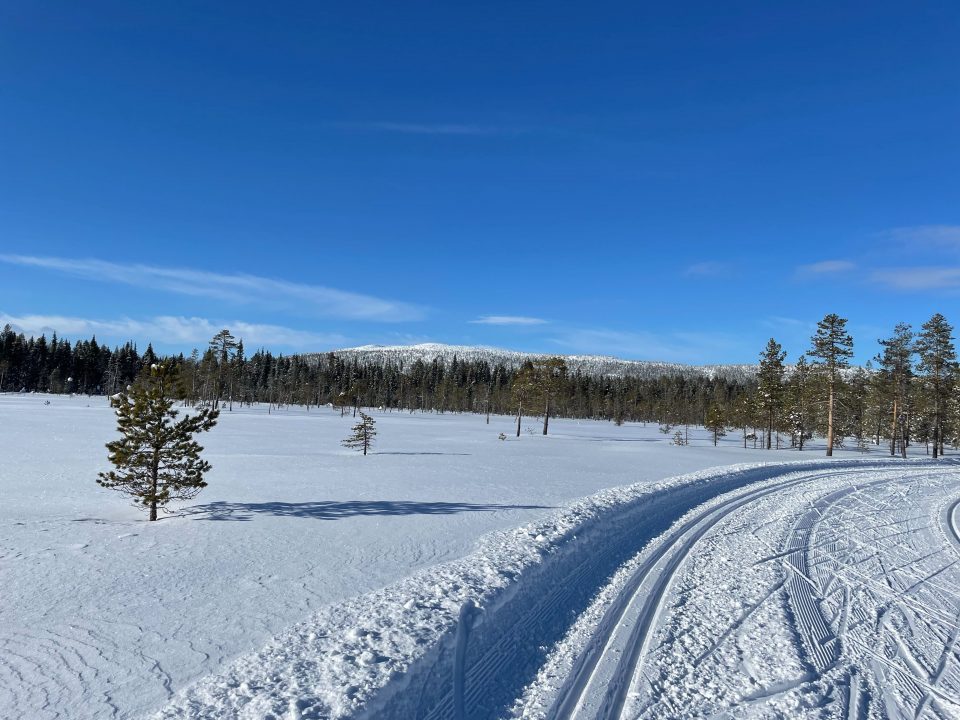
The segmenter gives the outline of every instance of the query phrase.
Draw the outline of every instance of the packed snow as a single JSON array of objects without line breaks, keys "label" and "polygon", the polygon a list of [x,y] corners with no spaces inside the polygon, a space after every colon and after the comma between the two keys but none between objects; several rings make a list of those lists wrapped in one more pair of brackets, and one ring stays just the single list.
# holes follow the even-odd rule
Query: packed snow
[{"label": "packed snow", "polygon": [[[802,682],[814,683],[804,635],[797,631],[786,562],[757,562],[761,578],[743,577],[738,559],[765,553],[789,559],[806,547],[827,547],[832,524],[812,523],[797,542],[795,526],[821,498],[850,485],[848,470],[896,480],[901,465],[842,450],[833,465],[812,452],[744,450],[734,435],[714,448],[703,431],[692,431],[693,444],[678,448],[654,426],[553,420],[548,438],[529,419],[520,438],[512,438],[513,418],[376,412],[378,444],[368,458],[339,447],[354,420],[330,409],[234,408],[202,442],[214,467],[204,493],[154,524],[120,496],[95,486],[94,477],[107,466],[103,443],[114,436],[114,417],[104,398],[0,394],[0,497],[0,717],[58,718],[131,717],[448,717],[551,716],[596,633],[616,627],[609,608],[623,605],[620,589],[656,576],[663,596],[636,663],[616,670],[631,683],[622,707],[657,718],[665,707],[742,708],[743,687],[776,695],[770,708],[793,708],[790,692],[812,697]],[[733,593],[788,649],[775,656],[782,678],[765,675],[763,656],[745,660],[744,681],[722,669],[739,660],[730,643],[748,643],[747,624],[724,628],[722,599]],[[940,534],[921,537],[960,549],[948,480],[956,466],[909,476]],[[912,685],[877,696],[876,674],[844,646],[843,662],[858,674],[820,675],[820,708],[856,678],[865,708],[876,696],[906,707]],[[866,569],[888,584],[892,558],[857,559],[849,548],[813,561]],[[924,708],[940,713],[955,669],[948,659]],[[636,574],[650,556],[668,546],[676,559],[672,573]],[[930,639],[917,633],[915,657],[937,670]],[[956,615],[949,594],[933,591],[921,601]],[[891,612],[881,625],[903,636],[911,621]],[[665,652],[672,662],[643,663],[644,655]],[[844,613],[832,611],[820,620],[830,629]],[[837,585],[818,590],[840,606]],[[843,496],[843,502],[867,502],[865,492]],[[837,467],[836,480],[817,479],[827,467]],[[803,465],[742,465],[805,459]],[[707,658],[691,671],[690,652]],[[685,641],[687,624],[704,626]],[[878,495],[877,508],[899,498]],[[912,571],[921,581],[933,565]],[[891,515],[891,527],[911,519]],[[752,539],[741,552],[736,538]],[[927,633],[939,638],[948,624]]]}]

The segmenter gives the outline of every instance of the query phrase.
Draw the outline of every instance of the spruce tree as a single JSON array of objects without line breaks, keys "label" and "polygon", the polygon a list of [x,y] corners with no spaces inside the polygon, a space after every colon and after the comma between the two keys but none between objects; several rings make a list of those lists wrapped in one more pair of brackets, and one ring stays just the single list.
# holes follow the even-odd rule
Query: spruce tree
[{"label": "spruce tree", "polygon": [[365,456],[372,447],[376,435],[375,422],[372,417],[360,411],[360,421],[352,427],[350,436],[341,442],[343,446],[352,449],[361,450]]},{"label": "spruce tree", "polygon": [[214,409],[205,409],[177,420],[178,412],[172,408],[174,401],[171,396],[177,379],[175,371],[167,365],[154,364],[150,367],[149,374],[119,396],[117,404],[118,429],[122,437],[107,444],[109,459],[116,469],[98,475],[97,483],[103,487],[116,490],[133,498],[135,504],[149,509],[149,521],[156,521],[158,509],[172,500],[192,499],[207,485],[202,476],[212,467],[199,456],[203,448],[193,439],[195,434],[209,430],[215,425],[219,412]]},{"label": "spruce tree", "polygon": [[835,314],[827,314],[818,324],[817,331],[812,338],[812,348],[806,353],[815,359],[815,363],[826,379],[828,395],[827,402],[828,415],[827,424],[827,456],[832,456],[835,442],[834,413],[836,398],[840,383],[842,370],[849,367],[849,359],[853,354],[853,339],[846,330],[847,320]]},{"label": "spruce tree", "polygon": [[757,404],[762,413],[766,423],[766,449],[770,450],[772,446],[772,435],[777,414],[782,404],[784,368],[783,362],[786,356],[780,344],[771,337],[760,357],[758,376],[758,400]]},{"label": "spruce tree", "polygon": [[944,436],[944,419],[947,407],[947,401],[954,388],[957,362],[957,357],[952,334],[953,328],[941,314],[937,313],[928,321],[922,325],[922,329],[918,336],[915,348],[919,358],[918,369],[926,385],[933,415],[932,427],[933,457],[936,458],[943,454]]}]

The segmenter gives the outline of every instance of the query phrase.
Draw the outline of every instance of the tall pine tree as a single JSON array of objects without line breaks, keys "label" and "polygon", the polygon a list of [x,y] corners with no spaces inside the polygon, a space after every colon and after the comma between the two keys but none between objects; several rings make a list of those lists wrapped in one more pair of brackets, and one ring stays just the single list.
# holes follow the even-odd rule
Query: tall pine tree
[{"label": "tall pine tree", "polygon": [[758,374],[757,405],[763,414],[766,425],[766,449],[772,449],[772,435],[778,412],[782,404],[784,367],[783,362],[786,356],[780,344],[770,337],[766,347],[761,354]]},{"label": "tall pine tree", "polygon": [[853,354],[853,339],[846,330],[847,320],[835,314],[827,314],[818,324],[817,330],[812,339],[812,348],[806,353],[815,359],[815,363],[824,376],[827,386],[827,408],[828,412],[827,429],[827,456],[833,456],[835,425],[835,406],[837,394],[842,377],[841,372],[849,366],[849,359]]},{"label": "tall pine tree", "polygon": [[957,363],[957,357],[952,335],[953,329],[942,314],[937,313],[922,325],[921,331],[918,335],[915,348],[919,358],[918,369],[925,384],[933,414],[932,429],[933,457],[936,458],[943,454],[944,438],[944,419],[947,407],[947,401],[954,389]]},{"label": "tall pine tree", "polygon": [[809,405],[810,367],[802,354],[798,359],[789,380],[789,411],[790,429],[793,440],[793,444],[799,451],[803,450],[805,441],[810,434],[811,419]]},{"label": "tall pine tree", "polygon": [[893,337],[879,340],[882,350],[876,359],[878,364],[877,383],[878,387],[885,396],[890,410],[890,456],[896,455],[898,443],[903,458],[907,458],[907,438],[906,421],[913,369],[912,362],[914,351],[912,330],[910,324],[898,323],[895,327]]}]

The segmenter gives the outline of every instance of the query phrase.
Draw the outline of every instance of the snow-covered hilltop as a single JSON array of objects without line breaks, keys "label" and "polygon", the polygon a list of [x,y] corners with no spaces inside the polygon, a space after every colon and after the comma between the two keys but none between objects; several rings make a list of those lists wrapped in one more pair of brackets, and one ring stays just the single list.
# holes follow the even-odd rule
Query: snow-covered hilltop
[{"label": "snow-covered hilltop", "polygon": [[[461,361],[485,361],[493,365],[502,364],[509,368],[517,367],[527,360],[553,356],[547,354],[531,353],[479,346],[450,345],[434,343],[388,346],[380,345],[370,345],[334,350],[335,355],[345,358],[356,359],[362,363],[377,364],[391,363],[405,368],[419,360],[428,363],[438,360],[448,365],[456,358]],[[718,377],[735,380],[752,377],[756,372],[756,365],[706,365],[700,366],[654,361],[625,360],[609,356],[593,355],[563,355],[570,371],[596,376],[654,378],[669,375],[681,375],[695,377]]]}]

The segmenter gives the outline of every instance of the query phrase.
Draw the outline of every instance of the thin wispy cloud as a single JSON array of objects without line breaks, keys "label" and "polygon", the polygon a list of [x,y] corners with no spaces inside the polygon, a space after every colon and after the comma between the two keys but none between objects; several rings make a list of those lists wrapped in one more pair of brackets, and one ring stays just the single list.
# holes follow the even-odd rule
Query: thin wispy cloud
[{"label": "thin wispy cloud", "polygon": [[857,265],[853,261],[835,259],[833,260],[826,260],[799,266],[797,269],[798,273],[804,275],[823,275],[844,273],[852,271],[857,269]]},{"label": "thin wispy cloud", "polygon": [[242,338],[247,348],[284,346],[297,349],[316,350],[344,345],[347,341],[342,335],[310,332],[277,325],[249,323],[241,321],[221,322],[198,317],[160,316],[139,320],[125,317],[113,319],[94,319],[54,315],[25,315],[15,316],[0,312],[0,327],[9,324],[17,331],[33,336],[58,334],[63,337],[87,338],[94,335],[122,342],[130,340],[177,346],[204,346],[215,333],[226,327],[238,338]]},{"label": "thin wispy cloud", "polygon": [[894,240],[909,250],[923,250],[934,248],[960,250],[960,225],[922,225],[916,226],[894,228],[884,232],[881,236]]},{"label": "thin wispy cloud", "polygon": [[714,277],[726,275],[730,273],[732,269],[728,263],[713,261],[705,261],[690,265],[684,269],[683,274],[686,277]]},{"label": "thin wispy cloud", "polygon": [[522,132],[519,128],[474,124],[442,123],[414,123],[392,122],[369,122],[351,124],[347,127],[376,131],[405,134],[424,135],[490,136],[495,135],[512,135]]},{"label": "thin wispy cloud", "polygon": [[546,324],[548,321],[540,318],[521,316],[503,316],[492,315],[488,316],[482,316],[474,320],[468,322],[475,324],[503,326],[533,326]]},{"label": "thin wispy cloud", "polygon": [[771,315],[761,321],[762,324],[768,327],[781,327],[786,326],[791,327],[816,328],[816,322],[811,320],[805,320],[783,316]]},{"label": "thin wispy cloud", "polygon": [[894,290],[911,291],[951,290],[960,288],[960,267],[908,267],[904,268],[875,270],[870,277],[872,282]]},{"label": "thin wispy cloud", "polygon": [[161,267],[143,264],[123,264],[94,259],[77,259],[0,254],[0,262],[26,267],[40,268],[86,279],[152,289],[183,295],[212,298],[239,305],[253,305],[294,311],[298,314],[367,321],[398,322],[422,319],[425,314],[424,309],[410,304],[322,286],[298,283],[247,274],[226,274],[187,268]]}]

